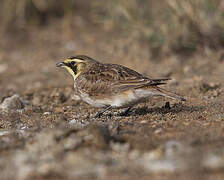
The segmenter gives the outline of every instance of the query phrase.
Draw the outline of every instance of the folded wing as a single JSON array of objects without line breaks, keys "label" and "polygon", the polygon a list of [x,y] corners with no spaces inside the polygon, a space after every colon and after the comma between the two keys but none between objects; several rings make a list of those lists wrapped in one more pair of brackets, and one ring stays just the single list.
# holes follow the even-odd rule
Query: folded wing
[{"label": "folded wing", "polygon": [[127,90],[141,88],[147,86],[154,86],[154,87],[159,85],[166,84],[166,81],[171,79],[167,78],[161,79],[152,79],[148,78],[133,70],[126,67],[114,64],[99,64],[96,66],[92,67],[89,71],[84,73],[77,79],[79,86],[78,88],[84,92],[90,95],[96,96],[98,95],[100,96],[105,95],[111,95],[122,92]]}]

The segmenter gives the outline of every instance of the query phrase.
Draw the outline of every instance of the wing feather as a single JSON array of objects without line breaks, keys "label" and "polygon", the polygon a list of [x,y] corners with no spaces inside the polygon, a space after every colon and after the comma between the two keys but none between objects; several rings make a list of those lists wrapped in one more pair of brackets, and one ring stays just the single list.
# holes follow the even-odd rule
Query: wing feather
[{"label": "wing feather", "polygon": [[78,87],[81,91],[89,94],[95,96],[100,95],[110,95],[114,94],[131,89],[135,89],[148,86],[155,86],[159,85],[166,84],[166,81],[171,79],[166,78],[162,79],[151,79],[133,70],[123,66],[114,64],[97,64],[91,68],[86,72],[80,75],[76,80],[79,87]]}]

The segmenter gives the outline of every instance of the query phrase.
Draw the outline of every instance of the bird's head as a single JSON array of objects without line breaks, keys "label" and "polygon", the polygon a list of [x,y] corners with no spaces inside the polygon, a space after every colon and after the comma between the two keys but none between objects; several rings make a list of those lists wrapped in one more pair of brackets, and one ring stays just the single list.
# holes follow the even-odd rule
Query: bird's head
[{"label": "bird's head", "polygon": [[72,56],[68,58],[62,62],[57,63],[56,66],[58,67],[62,67],[66,69],[69,73],[70,74],[73,76],[74,80],[82,73],[88,71],[88,70],[94,63],[98,63],[98,62],[91,58],[87,56],[82,55],[78,55],[76,56]]}]

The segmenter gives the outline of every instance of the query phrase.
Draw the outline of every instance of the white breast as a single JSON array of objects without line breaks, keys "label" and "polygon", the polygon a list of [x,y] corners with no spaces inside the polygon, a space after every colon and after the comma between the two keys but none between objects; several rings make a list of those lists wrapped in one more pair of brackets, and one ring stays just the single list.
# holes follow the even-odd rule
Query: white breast
[{"label": "white breast", "polygon": [[91,105],[95,107],[101,108],[109,106],[112,104],[112,101],[108,99],[95,99],[91,98],[88,94],[84,93],[82,93],[81,96],[82,100]]},{"label": "white breast", "polygon": [[141,102],[147,101],[149,98],[155,95],[157,95],[153,92],[148,90],[143,90],[139,89],[137,90],[133,90],[133,91],[129,93],[124,95],[122,94],[121,94],[114,98],[114,100],[112,106],[119,107],[130,107]]}]

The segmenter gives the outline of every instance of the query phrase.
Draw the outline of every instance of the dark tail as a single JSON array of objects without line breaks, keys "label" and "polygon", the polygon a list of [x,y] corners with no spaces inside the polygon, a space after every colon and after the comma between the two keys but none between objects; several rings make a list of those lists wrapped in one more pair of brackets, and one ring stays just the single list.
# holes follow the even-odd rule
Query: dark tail
[{"label": "dark tail", "polygon": [[162,79],[152,79],[150,83],[150,85],[154,86],[155,84],[155,86],[160,85],[166,84],[168,82],[165,82],[172,79],[168,78],[164,78]]},{"label": "dark tail", "polygon": [[181,100],[182,101],[186,101],[186,99],[174,93],[158,87],[156,89],[160,94],[160,95],[173,99]]}]

